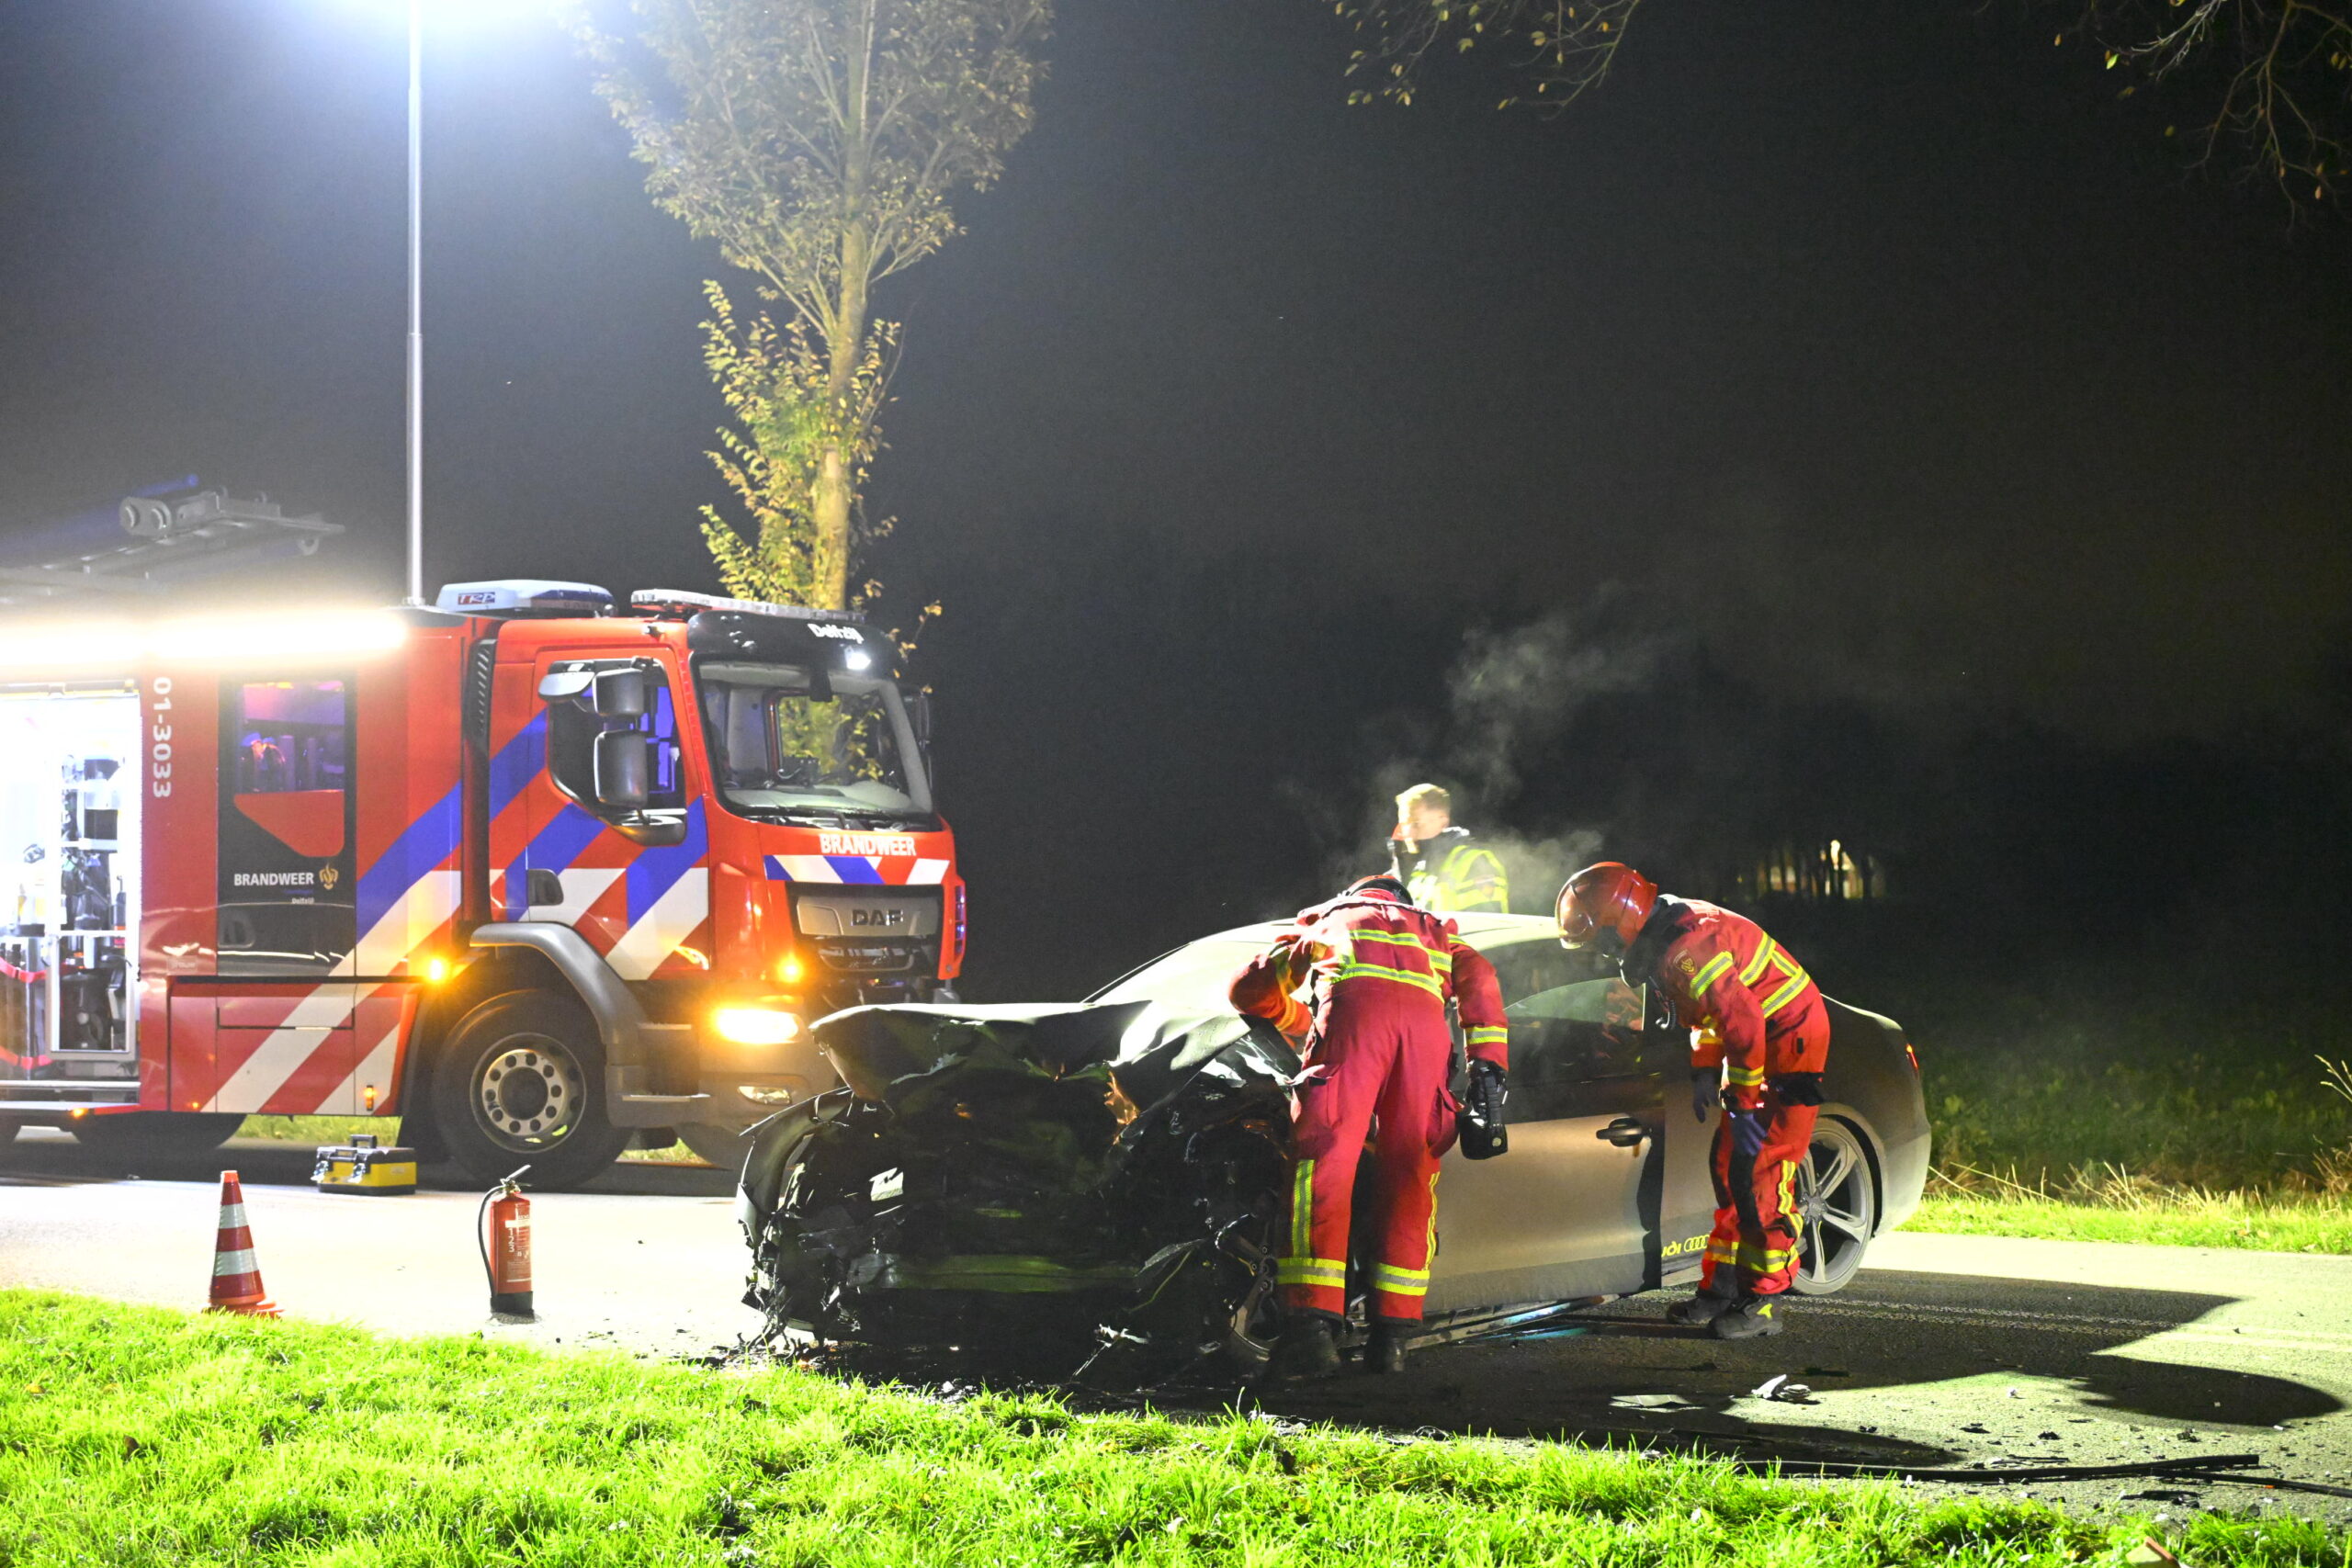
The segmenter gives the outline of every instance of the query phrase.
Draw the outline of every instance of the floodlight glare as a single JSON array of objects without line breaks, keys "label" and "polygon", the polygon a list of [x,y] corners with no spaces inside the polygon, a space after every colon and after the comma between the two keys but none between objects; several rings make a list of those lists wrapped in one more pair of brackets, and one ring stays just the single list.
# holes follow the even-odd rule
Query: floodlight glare
[{"label": "floodlight glare", "polygon": [[259,616],[178,621],[142,626],[129,624],[18,629],[0,639],[0,679],[25,672],[88,669],[117,671],[150,663],[220,663],[338,660],[389,651],[401,645],[407,627],[393,615],[358,611],[334,615],[312,614],[278,617]]}]

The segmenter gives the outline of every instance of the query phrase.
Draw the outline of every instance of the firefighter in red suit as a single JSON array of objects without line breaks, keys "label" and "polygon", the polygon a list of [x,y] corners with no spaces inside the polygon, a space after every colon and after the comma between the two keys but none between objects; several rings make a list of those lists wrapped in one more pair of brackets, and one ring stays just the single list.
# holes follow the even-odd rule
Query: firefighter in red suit
[{"label": "firefighter in red suit", "polygon": [[1288,1320],[1268,1371],[1276,1379],[1327,1375],[1340,1366],[1335,1333],[1344,1317],[1355,1172],[1371,1130],[1380,1224],[1371,1262],[1372,1369],[1401,1371],[1406,1342],[1419,1329],[1434,1235],[1435,1190],[1441,1156],[1454,1140],[1457,1105],[1448,1088],[1453,1047],[1446,1004],[1456,1006],[1474,1072],[1500,1077],[1507,1065],[1507,1026],[1495,972],[1486,959],[1459,940],[1453,921],[1416,906],[1395,877],[1373,875],[1311,909],[1234,978],[1229,994],[1238,1011],[1270,1020],[1304,1047],[1293,1129],[1294,1169],[1277,1273]]},{"label": "firefighter in red suit", "polygon": [[1776,1310],[1797,1269],[1802,1216],[1794,1209],[1795,1174],[1807,1154],[1822,1095],[1830,1025],[1821,995],[1796,959],[1753,921],[1712,904],[1664,896],[1641,874],[1614,862],[1578,871],[1562,889],[1556,908],[1563,945],[1577,949],[1609,939],[1622,945],[1621,971],[1627,985],[1654,987],[1670,1002],[1679,1022],[1693,1031],[1692,1107],[1701,1122],[1721,1103],[1724,1114],[1714,1137],[1712,1163],[1717,1209],[1696,1296],[1668,1313],[1684,1325],[1711,1325],[1715,1337],[1734,1340],[1778,1333],[1782,1323]]}]

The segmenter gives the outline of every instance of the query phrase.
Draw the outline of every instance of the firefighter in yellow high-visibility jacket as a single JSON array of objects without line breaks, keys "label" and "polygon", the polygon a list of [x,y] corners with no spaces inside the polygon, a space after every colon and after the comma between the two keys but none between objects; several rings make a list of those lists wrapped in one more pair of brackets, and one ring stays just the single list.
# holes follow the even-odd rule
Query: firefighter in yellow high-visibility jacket
[{"label": "firefighter in yellow high-visibility jacket", "polygon": [[1509,912],[1509,879],[1498,854],[1475,843],[1467,831],[1452,824],[1450,793],[1434,784],[1420,784],[1396,795],[1397,822],[1389,842],[1393,874],[1407,886],[1416,905],[1442,913]]}]

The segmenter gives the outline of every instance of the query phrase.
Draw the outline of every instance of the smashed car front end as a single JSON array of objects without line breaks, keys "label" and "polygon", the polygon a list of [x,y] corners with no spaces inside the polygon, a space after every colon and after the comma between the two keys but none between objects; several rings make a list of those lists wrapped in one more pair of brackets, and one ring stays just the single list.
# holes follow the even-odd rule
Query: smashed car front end
[{"label": "smashed car front end", "polygon": [[1173,1013],[1148,1002],[1066,1007],[874,1006],[834,1015],[814,1032],[845,1086],[773,1119],[758,1131],[739,1203],[754,1259],[750,1299],[776,1328],[865,1342],[960,1344],[1001,1335],[1091,1335],[1101,1324],[1140,1343],[1160,1309],[1190,1354],[1204,1317],[1222,1322],[1258,1296],[1278,1206],[1289,1119],[1284,1085],[1298,1065],[1280,1038],[1231,1014]]}]

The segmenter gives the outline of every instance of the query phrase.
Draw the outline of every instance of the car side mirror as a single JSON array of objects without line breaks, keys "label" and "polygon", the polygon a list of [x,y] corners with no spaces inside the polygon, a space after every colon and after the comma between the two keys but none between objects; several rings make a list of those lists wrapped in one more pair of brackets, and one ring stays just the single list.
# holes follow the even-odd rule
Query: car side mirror
[{"label": "car side mirror", "polygon": [[645,672],[635,669],[623,668],[602,671],[594,674],[593,709],[600,717],[611,719],[633,719],[642,716],[647,711],[649,684]]},{"label": "car side mirror", "polygon": [[931,697],[929,693],[919,693],[906,698],[904,705],[910,726],[918,743],[926,748],[931,744],[933,717]]},{"label": "car side mirror", "polygon": [[599,805],[621,812],[643,811],[649,802],[654,739],[638,730],[603,732],[595,738],[593,755],[593,785]]}]

